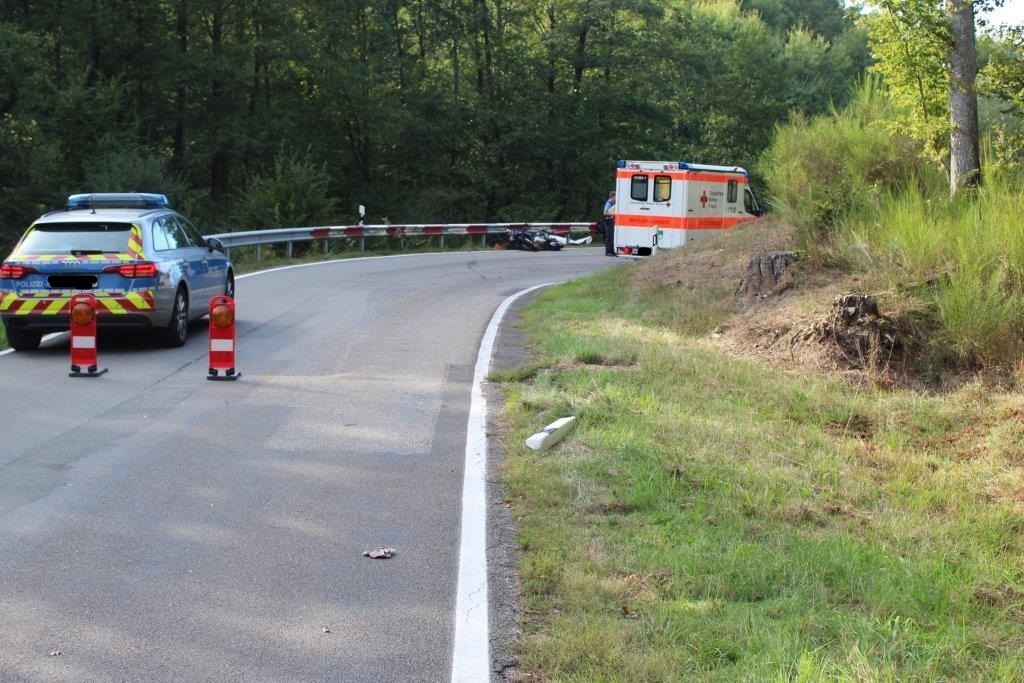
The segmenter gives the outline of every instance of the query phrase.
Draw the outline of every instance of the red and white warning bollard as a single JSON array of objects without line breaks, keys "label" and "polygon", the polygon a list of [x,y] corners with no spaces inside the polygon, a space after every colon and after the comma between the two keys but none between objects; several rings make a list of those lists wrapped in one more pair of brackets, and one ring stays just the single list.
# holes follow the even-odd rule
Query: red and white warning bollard
[{"label": "red and white warning bollard", "polygon": [[71,338],[70,351],[71,359],[70,377],[97,377],[105,373],[107,369],[98,367],[97,346],[96,298],[93,294],[86,293],[73,295],[70,302],[70,330]]},{"label": "red and white warning bollard", "polygon": [[232,297],[226,296],[216,296],[211,299],[209,306],[209,363],[208,380],[237,380],[242,374],[236,370],[235,357],[236,335],[235,312],[235,303]]}]

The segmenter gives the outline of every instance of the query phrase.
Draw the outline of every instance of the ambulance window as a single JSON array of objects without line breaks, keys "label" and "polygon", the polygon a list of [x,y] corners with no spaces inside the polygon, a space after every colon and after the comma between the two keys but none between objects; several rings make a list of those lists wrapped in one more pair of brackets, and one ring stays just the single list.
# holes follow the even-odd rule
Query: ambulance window
[{"label": "ambulance window", "polygon": [[731,204],[736,203],[737,199],[737,189],[738,185],[737,180],[733,179],[728,181],[727,202]]},{"label": "ambulance window", "polygon": [[746,213],[752,214],[756,214],[758,210],[757,204],[751,191],[745,188],[744,197],[744,209]]},{"label": "ambulance window", "polygon": [[632,200],[639,201],[647,201],[648,197],[648,176],[643,174],[632,175],[631,186],[631,190],[630,195]]},{"label": "ambulance window", "polygon": [[666,202],[670,200],[671,196],[671,177],[659,175],[654,177],[654,197],[653,201],[658,202]]}]

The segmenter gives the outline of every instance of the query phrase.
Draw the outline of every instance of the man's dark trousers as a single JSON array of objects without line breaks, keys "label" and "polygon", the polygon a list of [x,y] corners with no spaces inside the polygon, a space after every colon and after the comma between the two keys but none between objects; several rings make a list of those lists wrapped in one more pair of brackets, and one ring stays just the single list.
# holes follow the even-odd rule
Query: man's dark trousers
[{"label": "man's dark trousers", "polygon": [[605,217],[603,220],[603,236],[606,255],[615,255],[614,238],[614,219],[611,217]]}]

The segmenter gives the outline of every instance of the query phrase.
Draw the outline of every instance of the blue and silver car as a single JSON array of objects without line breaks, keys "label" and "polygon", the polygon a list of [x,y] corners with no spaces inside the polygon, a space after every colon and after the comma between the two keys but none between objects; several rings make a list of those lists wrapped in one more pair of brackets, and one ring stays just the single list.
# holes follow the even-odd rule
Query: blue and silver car
[{"label": "blue and silver car", "polygon": [[43,334],[69,330],[69,305],[72,295],[85,292],[96,296],[98,327],[152,329],[168,346],[182,346],[187,340],[190,322],[206,315],[210,297],[226,294],[234,297],[234,270],[219,240],[205,237],[184,217],[171,209],[164,194],[79,194],[69,197],[66,210],[47,213],[30,226],[0,268],[0,315],[11,347],[20,351],[37,349]]}]

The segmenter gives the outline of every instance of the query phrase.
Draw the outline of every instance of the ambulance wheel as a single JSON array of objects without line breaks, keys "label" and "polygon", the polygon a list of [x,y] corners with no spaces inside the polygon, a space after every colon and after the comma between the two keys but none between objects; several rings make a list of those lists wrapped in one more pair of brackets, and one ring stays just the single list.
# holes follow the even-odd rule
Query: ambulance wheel
[{"label": "ambulance wheel", "polygon": [[42,333],[28,330],[23,330],[6,328],[7,340],[11,347],[16,351],[30,351],[38,349],[42,337]]},{"label": "ambulance wheel", "polygon": [[160,331],[160,339],[163,344],[170,347],[181,347],[186,343],[188,336],[188,295],[184,287],[179,287],[175,297],[170,319],[167,326]]}]

